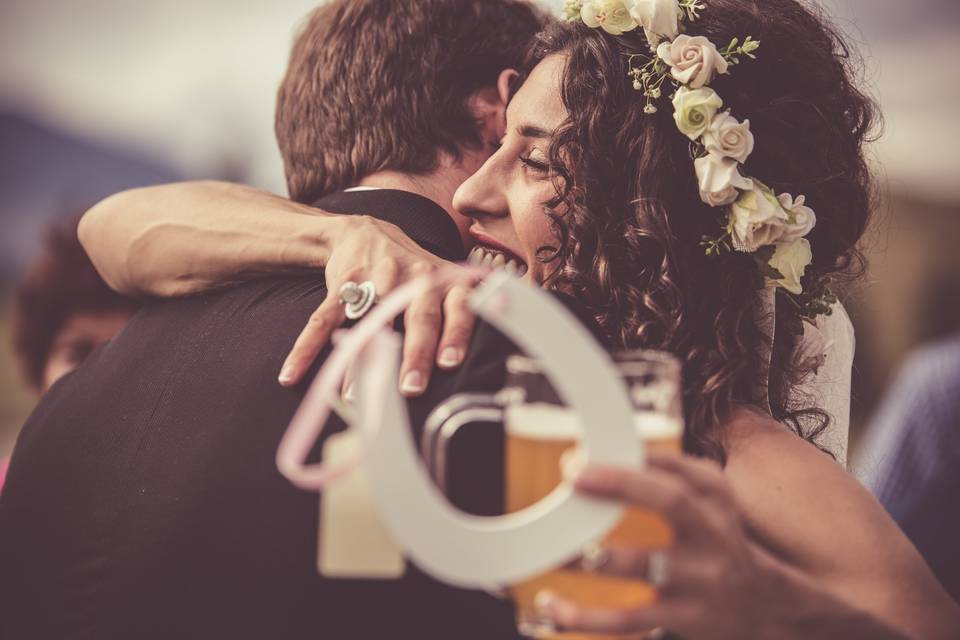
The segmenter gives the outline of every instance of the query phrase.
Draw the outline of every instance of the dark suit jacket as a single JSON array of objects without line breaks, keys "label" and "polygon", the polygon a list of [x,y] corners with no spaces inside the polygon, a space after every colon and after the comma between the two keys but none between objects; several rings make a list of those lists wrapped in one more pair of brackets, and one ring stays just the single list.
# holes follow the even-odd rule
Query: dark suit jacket
[{"label": "dark suit jacket", "polygon": [[[48,393],[24,427],[16,448],[0,506],[0,633],[3,638],[333,638],[489,639],[515,637],[512,607],[487,595],[444,586],[409,566],[402,580],[329,580],[316,574],[318,504],[317,495],[296,489],[277,472],[274,461],[277,445],[306,388],[284,389],[275,382],[281,362],[309,315],[327,294],[321,273],[307,276],[271,278],[190,298],[151,303],[134,317],[122,333]],[[381,191],[334,194],[317,204],[333,212],[373,214],[395,223],[425,248],[449,260],[463,258],[459,236],[450,218],[432,202],[407,192]],[[495,390],[503,384],[503,359],[512,347],[489,327],[480,329],[464,369],[455,374],[437,374],[426,397],[411,406],[412,422],[417,425],[436,402],[459,390]],[[490,491],[471,489],[489,502],[499,500],[499,460],[487,465]]]}]

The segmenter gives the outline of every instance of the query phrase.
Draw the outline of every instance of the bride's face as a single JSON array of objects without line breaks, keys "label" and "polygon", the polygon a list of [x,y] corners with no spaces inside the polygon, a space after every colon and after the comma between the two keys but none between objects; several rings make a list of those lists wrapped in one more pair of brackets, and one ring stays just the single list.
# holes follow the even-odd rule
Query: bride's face
[{"label": "bride's face", "polygon": [[513,97],[506,112],[506,131],[498,150],[456,192],[453,204],[459,212],[474,219],[469,231],[477,243],[470,257],[472,263],[484,260],[497,266],[506,265],[510,270],[511,261],[534,282],[542,282],[552,267],[537,260],[538,250],[544,247],[556,247],[558,242],[551,229],[543,204],[557,195],[546,160],[552,133],[568,118],[560,96],[560,83],[564,65],[564,58],[554,54],[539,63]]}]

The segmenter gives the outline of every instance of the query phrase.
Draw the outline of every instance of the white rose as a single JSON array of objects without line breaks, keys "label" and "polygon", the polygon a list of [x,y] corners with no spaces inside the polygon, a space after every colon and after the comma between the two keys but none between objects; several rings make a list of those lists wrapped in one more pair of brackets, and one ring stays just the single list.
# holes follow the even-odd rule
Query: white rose
[{"label": "white rose", "polygon": [[800,281],[804,274],[806,268],[812,261],[812,254],[810,243],[803,237],[791,243],[777,245],[776,249],[768,264],[779,272],[783,277],[772,282],[794,294],[801,294],[803,290]]},{"label": "white rose", "polygon": [[783,237],[779,240],[784,243],[791,243],[798,239],[806,236],[816,226],[816,216],[813,210],[805,205],[805,196],[801,195],[794,200],[790,194],[782,194],[778,196],[778,200],[790,219]]},{"label": "white rose", "polygon": [[788,216],[772,192],[760,183],[753,181],[752,189],[742,192],[731,207],[728,227],[735,250],[743,252],[753,252],[761,247],[777,243],[784,233],[788,220]]},{"label": "white rose", "polygon": [[673,101],[675,121],[679,130],[693,140],[699,138],[709,127],[714,116],[723,104],[721,99],[711,88],[690,89],[681,86],[677,91]]},{"label": "white rose", "polygon": [[633,0],[629,15],[644,29],[648,42],[654,47],[662,38],[673,39],[679,34],[680,9],[678,0]]},{"label": "white rose", "polygon": [[750,190],[754,187],[751,180],[742,176],[738,169],[738,163],[734,160],[711,153],[695,160],[695,168],[698,179],[701,199],[707,204],[714,207],[729,205],[738,198],[739,190]]},{"label": "white rose", "polygon": [[708,152],[736,160],[741,163],[746,162],[754,147],[754,137],[750,129],[749,119],[741,123],[737,119],[728,113],[719,113],[711,122],[709,127],[703,136],[703,143]]},{"label": "white rose", "polygon": [[710,83],[716,74],[724,74],[728,72],[728,63],[719,52],[713,43],[703,36],[678,35],[673,41],[660,44],[657,50],[657,54],[671,69],[671,74],[676,81],[692,88],[700,88]]},{"label": "white rose", "polygon": [[586,0],[581,9],[581,18],[586,25],[592,28],[599,27],[611,35],[618,36],[635,29],[638,25],[622,0]]}]

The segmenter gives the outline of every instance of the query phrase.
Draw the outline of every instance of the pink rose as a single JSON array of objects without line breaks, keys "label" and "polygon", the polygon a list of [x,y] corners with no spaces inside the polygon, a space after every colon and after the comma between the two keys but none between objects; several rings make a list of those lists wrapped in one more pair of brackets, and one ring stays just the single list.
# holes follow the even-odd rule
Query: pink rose
[{"label": "pink rose", "polygon": [[816,223],[816,217],[814,211],[805,205],[805,196],[801,195],[794,200],[790,194],[782,194],[776,197],[790,218],[781,242],[790,243],[807,235],[814,227]]},{"label": "pink rose", "polygon": [[753,184],[751,180],[742,176],[738,170],[737,161],[712,154],[694,160],[695,168],[698,179],[700,195],[704,203],[714,207],[723,206],[733,203],[739,196],[739,190],[749,190],[753,188]]},{"label": "pink rose", "polygon": [[703,137],[703,143],[708,152],[736,160],[741,163],[746,162],[754,147],[754,136],[750,130],[749,119],[741,123],[728,113],[720,113],[715,116]]},{"label": "pink rose", "polygon": [[670,40],[678,35],[680,28],[679,24],[682,15],[678,0],[633,0],[630,10],[630,15],[644,30],[647,39],[652,48],[663,38]]},{"label": "pink rose", "polygon": [[671,42],[661,43],[657,49],[657,54],[671,69],[671,76],[680,83],[694,89],[700,88],[708,84],[716,74],[726,74],[728,70],[728,63],[719,52],[713,43],[703,36],[690,36],[683,34],[678,36]]}]

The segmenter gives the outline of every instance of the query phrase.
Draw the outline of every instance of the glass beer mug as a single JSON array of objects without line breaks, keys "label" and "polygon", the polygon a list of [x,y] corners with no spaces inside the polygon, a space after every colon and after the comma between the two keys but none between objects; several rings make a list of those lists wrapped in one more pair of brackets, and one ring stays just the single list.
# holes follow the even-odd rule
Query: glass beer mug
[{"label": "glass beer mug", "polygon": [[[505,436],[505,511],[520,511],[547,496],[562,481],[562,456],[576,448],[580,430],[577,416],[564,406],[534,360],[524,356],[512,356],[507,362],[507,386],[494,396],[467,394],[453,397],[435,410],[425,425],[421,449],[439,487],[445,491],[448,447],[455,434],[466,424],[502,423]],[[633,403],[636,432],[649,450],[682,451],[683,426],[679,362],[669,353],[654,351],[629,351],[612,356]],[[656,591],[643,581],[586,572],[574,565],[560,568],[512,586],[510,592],[517,609],[518,626],[525,635],[538,638],[597,639],[611,636],[557,633],[538,619],[534,602],[537,593],[546,588],[584,606],[618,609],[648,605],[656,599]],[[621,522],[605,537],[603,543],[652,549],[670,545],[672,530],[657,514],[644,509],[628,508]]]}]

